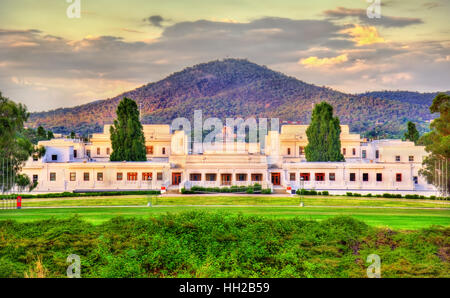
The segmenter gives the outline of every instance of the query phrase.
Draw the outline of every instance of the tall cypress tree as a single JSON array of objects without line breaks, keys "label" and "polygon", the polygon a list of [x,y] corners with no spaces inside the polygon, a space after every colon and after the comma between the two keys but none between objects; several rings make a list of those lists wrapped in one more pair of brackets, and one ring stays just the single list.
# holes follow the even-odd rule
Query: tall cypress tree
[{"label": "tall cypress tree", "polygon": [[305,152],[307,161],[345,161],[341,151],[340,133],[341,133],[339,118],[333,116],[333,107],[325,102],[315,105],[312,115],[311,122],[306,132],[308,139],[308,144],[305,149]]},{"label": "tall cypress tree", "polygon": [[119,104],[117,110],[117,118],[110,130],[111,140],[113,152],[110,156],[110,161],[145,161],[146,159],[145,141],[142,124],[140,123],[139,116],[139,111],[136,103],[134,100],[124,97]]},{"label": "tall cypress tree", "polygon": [[407,131],[404,135],[405,139],[411,141],[415,143],[417,142],[420,136],[415,124],[413,122],[409,121],[408,120],[407,127]]}]

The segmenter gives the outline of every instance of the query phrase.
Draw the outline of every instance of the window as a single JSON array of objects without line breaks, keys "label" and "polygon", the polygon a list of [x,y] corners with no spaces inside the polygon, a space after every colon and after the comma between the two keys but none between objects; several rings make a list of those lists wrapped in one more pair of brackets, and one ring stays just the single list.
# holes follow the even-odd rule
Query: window
[{"label": "window", "polygon": [[413,176],[413,178],[414,184],[418,184],[418,176]]},{"label": "window", "polygon": [[165,155],[166,153],[166,149],[164,146],[162,149],[162,154]]},{"label": "window", "polygon": [[70,172],[70,181],[76,181],[76,173],[74,172]]},{"label": "window", "polygon": [[402,174],[401,173],[397,173],[396,176],[396,182],[401,182],[402,180]]},{"label": "window", "polygon": [[350,181],[354,181],[352,182],[356,181],[356,174],[354,173],[350,173]]},{"label": "window", "polygon": [[356,149],[354,148],[352,148],[352,155],[355,156],[356,154]]},{"label": "window", "polygon": [[33,175],[32,177],[33,183],[37,183],[38,181],[38,175]]},{"label": "window", "polygon": [[375,153],[375,158],[378,159],[379,157],[379,150],[376,150]]},{"label": "window", "polygon": [[159,181],[163,180],[163,173],[162,172],[158,172],[157,175],[157,180]]},{"label": "window", "polygon": [[262,174],[252,174],[251,176],[251,180],[254,181],[262,181]]},{"label": "window", "polygon": [[100,148],[97,148],[97,155],[100,155],[101,153]]},{"label": "window", "polygon": [[291,155],[291,149],[289,148],[287,148],[287,155]]},{"label": "window", "polygon": [[37,155],[33,155],[33,161],[38,161],[38,156]]},{"label": "window", "polygon": [[398,156],[395,156],[395,160],[396,162],[400,162],[400,156],[396,155]]},{"label": "window", "polygon": [[382,173],[377,173],[376,176],[376,180],[377,182],[381,182],[382,180]]},{"label": "window", "polygon": [[119,181],[123,180],[123,173],[119,172],[118,172],[116,176],[116,180]]},{"label": "window", "polygon": [[86,154],[89,159],[91,156],[91,150],[87,149],[89,150],[86,150]]},{"label": "window", "polygon": [[216,174],[206,174],[206,181],[216,181]]},{"label": "window", "polygon": [[98,172],[97,175],[97,181],[103,181],[103,173],[102,172]]},{"label": "window", "polygon": [[55,154],[54,153],[51,157],[52,161],[57,161],[57,155]]},{"label": "window", "polygon": [[343,148],[343,155],[346,155],[346,148]]},{"label": "window", "polygon": [[329,180],[331,181],[335,181],[335,173],[329,173]]},{"label": "window", "polygon": [[247,181],[247,174],[236,174],[237,181]]},{"label": "window", "polygon": [[56,181],[56,173],[54,172],[50,172],[50,181]]},{"label": "window", "polygon": [[78,156],[77,151],[78,150],[74,150],[74,154],[73,152],[74,158],[77,158],[77,154]]},{"label": "window", "polygon": [[128,172],[127,175],[127,180],[130,181],[137,181],[137,178],[138,176],[136,172]]},{"label": "window", "polygon": [[190,174],[190,181],[201,181],[201,174],[197,173],[192,173],[194,174]]},{"label": "window", "polygon": [[366,150],[362,150],[362,158],[367,158],[367,155]]},{"label": "window", "polygon": [[414,162],[414,156],[409,156],[409,162]]},{"label": "window", "polygon": [[145,181],[151,181],[152,179],[152,173],[148,172],[144,172],[146,173],[142,173],[142,180]]},{"label": "window", "polygon": [[146,146],[146,154],[148,155],[152,155],[153,153],[153,146]]},{"label": "window", "polygon": [[90,177],[90,176],[89,172],[85,172],[83,175],[83,180],[85,181],[89,181]]},{"label": "window", "polygon": [[325,173],[315,173],[315,180],[318,181],[324,181],[325,179]]},{"label": "window", "polygon": [[362,178],[364,179],[362,180],[366,182],[369,181],[369,174],[367,173],[363,173],[363,177]]},{"label": "window", "polygon": [[301,147],[300,145],[299,150],[299,155],[303,155],[304,153],[304,147]]},{"label": "window", "polygon": [[295,181],[296,179],[296,173],[290,173],[290,181]]},{"label": "window", "polygon": [[106,150],[106,154],[109,155],[110,155],[110,148],[107,148]]},{"label": "window", "polygon": [[307,181],[311,180],[310,179],[310,173],[300,173],[300,180]]}]

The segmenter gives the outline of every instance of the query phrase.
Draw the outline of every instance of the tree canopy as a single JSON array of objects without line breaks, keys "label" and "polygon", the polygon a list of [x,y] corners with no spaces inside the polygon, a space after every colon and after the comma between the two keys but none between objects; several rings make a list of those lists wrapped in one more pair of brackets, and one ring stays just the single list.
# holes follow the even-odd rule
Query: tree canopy
[{"label": "tree canopy", "polygon": [[23,135],[24,130],[23,126],[29,115],[25,106],[21,104],[17,104],[5,97],[4,98],[0,91],[0,183],[3,190],[9,190],[18,180],[23,186],[23,174],[19,177],[18,173],[20,170],[22,165],[29,157],[32,153],[43,151],[35,148],[28,138]]},{"label": "tree canopy", "polygon": [[419,140],[420,135],[414,123],[410,121],[408,121],[407,126],[407,131],[404,135],[405,139],[411,141],[415,143]]},{"label": "tree canopy", "polygon": [[430,109],[431,113],[439,113],[440,117],[434,119],[430,126],[431,131],[420,138],[419,142],[425,146],[426,151],[430,153],[423,161],[424,168],[420,172],[428,181],[443,190],[447,189],[447,192],[450,192],[450,113],[450,96],[441,92],[434,99]]},{"label": "tree canopy", "polygon": [[338,117],[333,117],[333,107],[329,104],[323,101],[322,103],[316,104],[312,113],[311,122],[306,132],[308,139],[308,144],[305,149],[305,152],[307,161],[344,161],[344,157],[341,152],[341,148],[340,135],[341,131],[340,126],[340,122]]},{"label": "tree canopy", "polygon": [[139,111],[136,103],[134,100],[124,97],[119,104],[117,110],[117,118],[110,130],[112,148],[113,152],[110,156],[110,161],[145,161],[146,159],[145,141],[142,124],[139,119]]}]

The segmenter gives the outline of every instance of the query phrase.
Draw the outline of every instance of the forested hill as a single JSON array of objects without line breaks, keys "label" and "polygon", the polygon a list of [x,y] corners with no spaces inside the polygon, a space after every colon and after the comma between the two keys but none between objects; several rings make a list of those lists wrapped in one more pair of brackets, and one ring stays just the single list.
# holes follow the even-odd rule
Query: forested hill
[{"label": "forested hill", "polygon": [[[384,91],[380,91],[368,92],[358,95],[361,96],[372,97],[393,100],[397,100],[401,102],[431,106],[433,100],[439,92],[430,92],[424,93],[408,91],[390,91],[386,90]],[[446,91],[445,93],[450,94],[450,91]]]},{"label": "forested hill", "polygon": [[[73,130],[80,133],[90,133],[101,130],[103,124],[112,122],[115,117],[115,110],[119,100],[125,96],[134,99],[140,104],[144,123],[171,123],[172,119],[181,116],[191,118],[195,109],[202,109],[204,117],[214,116],[219,118],[232,117],[277,117],[281,120],[309,122],[312,106],[321,101],[326,101],[332,104],[342,123],[350,125],[354,132],[365,132],[377,129],[393,135],[400,135],[406,127],[405,122],[409,120],[416,122],[423,128],[427,126],[426,121],[432,118],[429,112],[429,99],[424,103],[414,99],[408,100],[401,96],[394,97],[395,92],[388,92],[391,96],[382,96],[384,92],[353,95],[342,93],[329,88],[312,85],[245,60],[237,59],[224,59],[196,65],[175,73],[160,81],[148,84],[110,99],[102,100],[71,108],[59,109],[47,112],[33,113],[30,117],[30,126],[41,125],[56,132],[68,133]],[[416,95],[413,91],[412,94],[404,93],[406,97]]]}]

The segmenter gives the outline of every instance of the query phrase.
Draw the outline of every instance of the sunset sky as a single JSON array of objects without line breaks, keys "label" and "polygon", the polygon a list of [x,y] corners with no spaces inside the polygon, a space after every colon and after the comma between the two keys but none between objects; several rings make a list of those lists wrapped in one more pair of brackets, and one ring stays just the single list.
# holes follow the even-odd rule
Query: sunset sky
[{"label": "sunset sky", "polygon": [[317,0],[313,1],[289,0],[182,0],[131,0],[123,1],[101,0],[81,0],[81,18],[68,18],[66,11],[70,4],[65,0],[0,0],[0,92],[11,99],[26,104],[32,112],[77,105],[114,96],[147,83],[157,81],[187,66],[224,58],[244,58],[307,82],[351,93],[377,90],[450,91],[450,0],[381,0],[381,18],[368,19],[366,10],[371,4],[364,0]]}]

